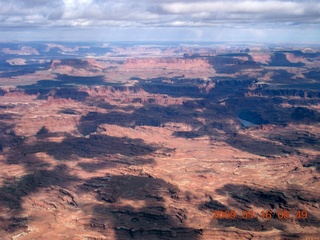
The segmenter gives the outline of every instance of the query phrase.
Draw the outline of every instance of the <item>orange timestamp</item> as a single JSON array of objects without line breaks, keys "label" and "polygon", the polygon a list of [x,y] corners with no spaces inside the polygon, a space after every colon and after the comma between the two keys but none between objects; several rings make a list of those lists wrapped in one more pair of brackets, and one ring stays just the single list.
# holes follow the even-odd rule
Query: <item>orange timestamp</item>
[{"label": "orange timestamp", "polygon": [[286,220],[291,219],[295,216],[298,219],[307,219],[308,215],[308,212],[304,210],[299,210],[294,212],[287,210],[283,210],[281,209],[276,212],[272,212],[271,210],[262,211],[258,213],[251,210],[250,211],[244,210],[237,214],[237,212],[233,210],[213,210],[213,211],[212,219],[228,219],[233,220],[237,218],[244,219],[262,218],[263,219],[269,220],[273,218]]}]

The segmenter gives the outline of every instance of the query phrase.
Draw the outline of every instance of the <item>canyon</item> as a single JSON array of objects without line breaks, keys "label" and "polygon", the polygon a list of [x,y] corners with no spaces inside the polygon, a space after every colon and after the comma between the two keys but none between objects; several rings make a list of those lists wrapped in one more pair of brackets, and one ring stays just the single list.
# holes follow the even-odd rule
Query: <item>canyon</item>
[{"label": "canyon", "polygon": [[[237,46],[225,48],[221,46],[176,46],[104,45],[50,43],[13,45],[1,43],[0,48],[0,194],[0,234],[2,239],[102,239],[107,240],[140,239],[300,239],[317,238],[320,234],[320,48],[314,47],[267,47]],[[215,211],[236,213],[234,220],[227,214],[215,215]]]}]

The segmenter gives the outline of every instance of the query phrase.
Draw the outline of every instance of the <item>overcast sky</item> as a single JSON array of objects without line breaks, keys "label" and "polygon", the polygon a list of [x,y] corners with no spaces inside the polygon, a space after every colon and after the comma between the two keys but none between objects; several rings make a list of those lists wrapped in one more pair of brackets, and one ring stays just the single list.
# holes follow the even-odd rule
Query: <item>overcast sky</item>
[{"label": "overcast sky", "polygon": [[165,41],[215,41],[238,42],[282,42],[305,43],[320,43],[320,0],[220,0],[215,1],[165,0],[56,0],[52,1],[46,0],[0,0],[0,41],[25,40],[58,40],[81,41],[91,40],[102,41],[148,41],[152,40]]}]

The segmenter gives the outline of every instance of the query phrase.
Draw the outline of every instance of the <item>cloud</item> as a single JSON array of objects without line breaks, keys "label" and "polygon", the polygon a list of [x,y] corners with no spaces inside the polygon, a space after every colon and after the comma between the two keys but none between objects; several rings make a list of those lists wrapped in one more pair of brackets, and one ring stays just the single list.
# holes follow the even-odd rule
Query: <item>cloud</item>
[{"label": "cloud", "polygon": [[222,24],[252,23],[289,24],[293,22],[303,24],[313,22],[319,22],[320,16],[320,4],[313,1],[259,1],[255,0],[243,1],[232,1],[197,2],[175,2],[162,4],[158,10],[159,14],[173,15],[178,21],[184,18],[198,22],[205,24],[211,24],[213,25],[217,23]]},{"label": "cloud", "polygon": [[70,30],[78,28],[135,28],[206,28],[210,27],[217,28],[250,29],[287,29],[310,28],[317,29],[320,22],[320,4],[318,0],[245,0],[223,0],[212,1],[204,0],[200,1],[182,0],[142,0],[138,1],[134,0],[58,0],[54,1],[40,0],[0,0],[0,29],[10,29],[16,31],[15,29],[46,29],[69,28]]},{"label": "cloud", "polygon": [[180,2],[163,4],[162,7],[163,11],[168,13],[183,14],[190,13],[213,12],[236,13],[240,14],[243,13],[272,13],[276,12],[280,13],[301,14],[305,11],[305,5],[302,3],[293,2],[273,1],[218,1],[213,2],[206,2],[186,3]]},{"label": "cloud", "polygon": [[37,0],[17,0],[9,1],[0,0],[0,27],[24,27],[28,25],[41,27],[56,26],[113,26],[117,27],[140,26],[188,26],[192,25],[197,26],[205,26],[217,24],[229,24],[258,22],[275,22],[282,23],[291,22],[295,19],[299,19],[295,23],[309,23],[313,21],[318,22],[320,17],[320,4],[315,1],[261,1],[255,0],[239,1],[235,0],[215,1],[181,1],[177,2],[171,1],[164,1],[146,0],[137,2],[133,0],[104,1],[100,0],[59,0],[55,1]]}]

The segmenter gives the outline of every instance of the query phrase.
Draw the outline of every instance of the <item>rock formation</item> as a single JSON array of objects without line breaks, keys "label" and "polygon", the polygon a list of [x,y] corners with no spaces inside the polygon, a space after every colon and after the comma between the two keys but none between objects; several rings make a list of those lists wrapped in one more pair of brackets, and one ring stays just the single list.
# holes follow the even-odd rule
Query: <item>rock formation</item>
[{"label": "rock formation", "polygon": [[[113,48],[112,57],[106,58],[105,54],[95,59],[67,57],[52,58],[51,64],[36,66],[35,73],[23,74],[24,65],[3,67],[0,78],[2,85],[0,89],[0,233],[2,239],[116,239],[298,239],[317,238],[320,233],[320,170],[319,166],[320,138],[320,97],[318,89],[317,53],[271,50],[207,48],[130,48]],[[75,55],[81,48],[76,46],[65,49]],[[37,50],[42,54],[51,54],[53,50],[47,51],[42,47]],[[153,55],[141,58],[141,53]],[[241,119],[251,124],[241,124]]]}]

